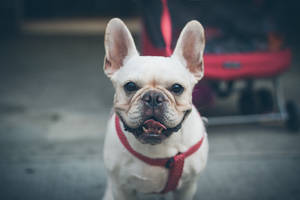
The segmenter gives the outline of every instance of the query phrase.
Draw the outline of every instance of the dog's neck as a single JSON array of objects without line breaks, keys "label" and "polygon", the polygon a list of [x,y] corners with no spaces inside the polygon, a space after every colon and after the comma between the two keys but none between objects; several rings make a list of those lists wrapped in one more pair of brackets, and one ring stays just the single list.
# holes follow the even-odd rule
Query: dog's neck
[{"label": "dog's neck", "polygon": [[[125,130],[122,124],[122,129],[129,143],[134,150],[148,157],[155,158],[164,158],[171,157],[175,155],[180,152],[184,152],[200,140],[205,132],[205,128],[201,118],[198,112],[194,106],[189,116],[183,121],[181,129],[174,133],[166,139],[160,144],[153,145],[149,144],[143,144],[136,139],[133,134]],[[199,123],[195,124],[195,121],[199,121]]]}]

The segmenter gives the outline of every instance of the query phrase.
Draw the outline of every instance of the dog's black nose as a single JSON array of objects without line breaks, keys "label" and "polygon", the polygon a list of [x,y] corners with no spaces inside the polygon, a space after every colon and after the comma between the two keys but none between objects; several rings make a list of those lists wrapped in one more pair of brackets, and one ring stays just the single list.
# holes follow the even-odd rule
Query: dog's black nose
[{"label": "dog's black nose", "polygon": [[164,95],[160,92],[154,91],[150,91],[146,92],[143,96],[142,99],[147,106],[151,107],[155,108],[153,107],[158,107],[162,105],[162,104],[165,100],[165,99]]}]

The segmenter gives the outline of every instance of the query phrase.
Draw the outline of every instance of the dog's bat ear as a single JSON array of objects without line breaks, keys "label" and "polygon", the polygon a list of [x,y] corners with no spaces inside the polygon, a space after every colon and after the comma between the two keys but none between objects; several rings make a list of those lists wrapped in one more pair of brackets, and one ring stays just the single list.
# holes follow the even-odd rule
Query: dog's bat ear
[{"label": "dog's bat ear", "polygon": [[128,29],[125,24],[121,20],[117,18],[112,18],[107,25],[105,33],[105,40],[104,42],[106,55],[104,61],[104,71],[107,76],[110,77],[118,70],[123,66],[127,59],[131,57],[131,56],[138,55],[138,53],[135,46],[134,41]]},{"label": "dog's bat ear", "polygon": [[204,30],[202,26],[198,21],[194,20],[186,24],[180,35],[178,40],[173,54],[172,57],[177,57],[188,69],[195,77],[198,81],[199,80],[203,77],[204,73],[204,69],[203,54],[205,45],[205,41]]}]

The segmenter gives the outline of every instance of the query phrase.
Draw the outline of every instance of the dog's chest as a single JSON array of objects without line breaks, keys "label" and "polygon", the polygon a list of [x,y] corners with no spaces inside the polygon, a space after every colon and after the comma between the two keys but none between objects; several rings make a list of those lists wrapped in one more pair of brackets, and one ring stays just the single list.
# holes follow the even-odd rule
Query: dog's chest
[{"label": "dog's chest", "polygon": [[[143,193],[159,193],[164,189],[169,177],[169,169],[162,167],[157,167],[146,164],[141,161],[134,159],[128,159],[127,162],[127,166],[120,171],[120,176],[123,177],[124,183],[126,183],[128,188],[139,191]],[[197,159],[197,155],[201,152],[196,152],[195,154],[185,160],[183,171],[178,184],[179,189],[183,184],[196,176],[201,170],[201,160]],[[198,157],[199,159],[199,154]]]}]

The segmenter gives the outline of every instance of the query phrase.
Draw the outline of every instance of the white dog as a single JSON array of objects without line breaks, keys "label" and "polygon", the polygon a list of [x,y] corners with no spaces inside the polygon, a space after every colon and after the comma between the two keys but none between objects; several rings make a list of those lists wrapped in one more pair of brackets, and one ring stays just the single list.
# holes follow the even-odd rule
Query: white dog
[{"label": "white dog", "polygon": [[114,105],[114,113],[109,122],[104,147],[104,161],[108,174],[108,180],[104,200],[132,200],[137,198],[135,193],[143,193],[148,194],[173,192],[174,199],[183,200],[193,199],[197,188],[197,176],[204,168],[206,164],[208,151],[208,141],[204,125],[198,112],[192,104],[192,91],[195,84],[202,78],[204,73],[203,54],[205,44],[204,31],[202,25],[196,21],[189,22],[182,31],[172,57],[139,56],[132,37],[125,24],[119,19],[114,18],[108,23],[105,35],[105,45],[106,55],[104,63],[105,74],[110,78],[115,88]]}]

